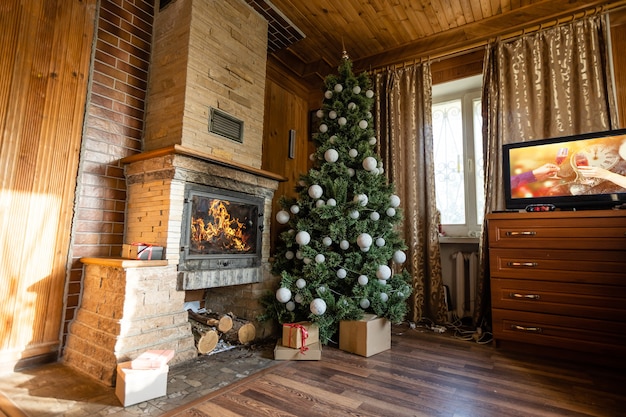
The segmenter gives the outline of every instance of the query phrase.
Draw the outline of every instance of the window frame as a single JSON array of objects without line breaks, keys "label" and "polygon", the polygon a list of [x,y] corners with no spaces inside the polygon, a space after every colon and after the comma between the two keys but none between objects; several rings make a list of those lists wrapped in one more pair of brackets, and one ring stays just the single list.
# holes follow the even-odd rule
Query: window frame
[{"label": "window frame", "polygon": [[456,100],[461,100],[462,127],[464,160],[463,164],[465,209],[465,224],[441,224],[442,233],[450,237],[479,237],[482,229],[482,224],[478,222],[479,217],[485,213],[478,213],[477,206],[477,185],[475,174],[476,161],[483,159],[483,155],[476,157],[475,152],[475,139],[482,141],[482,137],[474,138],[474,108],[473,104],[476,99],[481,99],[481,92],[482,76],[473,76],[441,84],[433,85],[432,103],[433,107],[439,103]]}]

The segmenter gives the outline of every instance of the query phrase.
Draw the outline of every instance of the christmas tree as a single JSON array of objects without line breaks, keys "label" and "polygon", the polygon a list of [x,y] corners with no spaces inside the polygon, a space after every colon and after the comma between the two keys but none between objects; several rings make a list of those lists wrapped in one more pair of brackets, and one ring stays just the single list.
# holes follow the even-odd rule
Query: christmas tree
[{"label": "christmas tree", "polygon": [[314,165],[307,174],[301,175],[297,188],[298,199],[282,197],[280,203],[282,209],[276,215],[276,220],[285,226],[272,265],[272,272],[281,277],[280,286],[265,303],[266,311],[263,318],[276,320],[280,323],[310,321],[319,324],[320,341],[325,345],[337,331],[340,320],[359,320],[366,313],[372,313],[395,322],[402,321],[407,311],[406,299],[410,294],[409,275],[401,266],[406,261],[405,244],[394,227],[401,221],[400,200],[384,175],[383,165],[375,151],[376,141],[371,110],[374,103],[374,96],[368,74],[353,75],[351,59],[344,53],[337,74],[325,77],[323,105],[317,113],[319,128],[313,136],[317,149],[311,156]]}]

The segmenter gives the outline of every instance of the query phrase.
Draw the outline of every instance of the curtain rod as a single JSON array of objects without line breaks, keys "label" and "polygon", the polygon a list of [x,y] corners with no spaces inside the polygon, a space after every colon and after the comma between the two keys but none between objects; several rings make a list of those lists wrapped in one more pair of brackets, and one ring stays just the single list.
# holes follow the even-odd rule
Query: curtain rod
[{"label": "curtain rod", "polygon": [[626,7],[626,0],[621,0],[615,2],[593,7],[579,12],[572,13],[526,28],[502,35],[498,35],[485,40],[481,40],[467,45],[433,55],[418,57],[401,63],[393,64],[378,68],[371,69],[369,73],[376,74],[391,69],[397,69],[425,61],[438,62],[480,50],[486,46],[496,38],[507,40],[533,33],[563,24],[572,22],[586,17],[618,10]]}]

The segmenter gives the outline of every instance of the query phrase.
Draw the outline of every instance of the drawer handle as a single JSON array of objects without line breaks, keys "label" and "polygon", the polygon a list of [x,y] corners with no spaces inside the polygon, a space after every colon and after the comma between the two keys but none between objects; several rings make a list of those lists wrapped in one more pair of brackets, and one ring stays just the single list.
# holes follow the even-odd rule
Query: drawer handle
[{"label": "drawer handle", "polygon": [[507,233],[506,231],[506,236],[532,236],[536,235],[536,232],[534,231],[508,231]]},{"label": "drawer handle", "polygon": [[517,325],[511,325],[511,329],[514,330],[527,332],[532,333],[540,333],[542,332],[542,328],[538,327],[528,327]]},{"label": "drawer handle", "polygon": [[536,294],[526,294],[514,293],[510,293],[509,296],[510,298],[521,299],[539,300],[540,299],[540,295]]},{"label": "drawer handle", "polygon": [[539,266],[538,265],[538,263],[534,262],[509,262],[508,261],[507,266],[512,267],[527,267],[531,268]]}]

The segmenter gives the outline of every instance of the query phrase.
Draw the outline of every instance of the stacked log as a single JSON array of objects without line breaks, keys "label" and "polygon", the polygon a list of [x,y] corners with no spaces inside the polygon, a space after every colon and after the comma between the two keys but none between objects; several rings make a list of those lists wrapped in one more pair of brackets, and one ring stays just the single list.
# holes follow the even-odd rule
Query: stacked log
[{"label": "stacked log", "polygon": [[227,314],[207,313],[200,314],[188,309],[188,315],[194,337],[197,350],[201,354],[207,354],[214,350],[220,340],[232,344],[247,344],[254,340],[256,333],[256,328],[251,322],[235,317],[231,313]]}]

